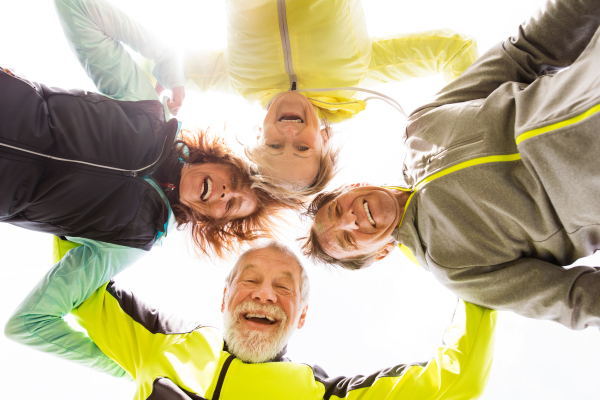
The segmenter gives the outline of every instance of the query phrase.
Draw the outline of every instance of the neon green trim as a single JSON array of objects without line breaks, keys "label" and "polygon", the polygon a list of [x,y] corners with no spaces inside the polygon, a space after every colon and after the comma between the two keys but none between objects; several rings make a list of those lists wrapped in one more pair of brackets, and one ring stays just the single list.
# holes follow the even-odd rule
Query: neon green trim
[{"label": "neon green trim", "polygon": [[[422,186],[438,178],[465,168],[482,164],[496,162],[500,162],[515,161],[521,159],[519,152],[514,154],[489,156],[473,159],[458,164],[429,176],[420,181],[415,187],[413,192],[409,197],[405,205],[402,217],[398,227],[401,226],[407,209],[413,197]],[[412,252],[405,246],[399,243],[399,247],[403,254],[409,258],[413,262],[418,265],[419,264]],[[397,187],[385,187],[405,191],[410,191],[408,189]]]},{"label": "neon green trim", "polygon": [[416,258],[408,247],[405,246],[400,243],[399,244],[399,248],[402,253],[411,261],[415,264],[418,265],[420,265]]},{"label": "neon green trim", "polygon": [[500,162],[515,161],[521,159],[520,153],[514,153],[516,154],[490,156],[478,158],[466,161],[453,166],[444,170],[438,172],[434,174],[423,179],[415,188],[415,192],[421,187],[427,183],[446,175],[457,171],[465,168],[487,163]]},{"label": "neon green trim", "polygon": [[383,188],[388,189],[393,189],[401,191],[405,191],[409,192],[413,190],[406,188],[395,186],[383,186]]},{"label": "neon green trim", "polygon": [[599,111],[600,111],[600,104],[579,115],[570,119],[553,124],[526,132],[519,135],[516,140],[517,145],[523,141],[535,136],[542,134],[577,123]]}]

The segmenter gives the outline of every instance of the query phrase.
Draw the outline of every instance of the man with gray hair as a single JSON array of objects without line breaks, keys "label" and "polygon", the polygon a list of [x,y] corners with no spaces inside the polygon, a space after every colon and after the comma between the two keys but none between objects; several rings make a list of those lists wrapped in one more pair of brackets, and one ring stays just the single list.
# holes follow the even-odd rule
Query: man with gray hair
[{"label": "man with gray hair", "polygon": [[[25,300],[6,325],[6,334],[10,339],[117,376],[132,377],[137,387],[135,400],[271,399],[390,398],[472,399],[481,395],[489,376],[493,350],[496,312],[460,301],[453,323],[444,336],[444,343],[430,362],[395,366],[367,376],[329,378],[320,367],[290,362],[284,356],[286,345],[296,329],[303,327],[308,309],[309,278],[301,262],[290,249],[274,241],[254,247],[242,254],[226,280],[222,306],[226,331],[224,335],[214,328],[168,315],[152,308],[112,281],[102,284],[107,274],[113,277],[121,268],[112,258],[64,272],[60,263],[51,271]],[[61,318],[70,312],[88,333],[76,332]]]}]

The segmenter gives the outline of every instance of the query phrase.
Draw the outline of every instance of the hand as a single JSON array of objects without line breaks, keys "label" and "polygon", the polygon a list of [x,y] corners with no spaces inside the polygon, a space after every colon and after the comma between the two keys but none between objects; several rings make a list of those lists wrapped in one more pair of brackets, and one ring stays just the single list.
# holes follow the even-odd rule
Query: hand
[{"label": "hand", "polygon": [[[177,115],[185,97],[185,90],[184,86],[180,86],[172,89],[172,98],[167,101],[167,105],[171,114],[173,115]],[[159,97],[165,89],[157,81],[155,89]]]}]

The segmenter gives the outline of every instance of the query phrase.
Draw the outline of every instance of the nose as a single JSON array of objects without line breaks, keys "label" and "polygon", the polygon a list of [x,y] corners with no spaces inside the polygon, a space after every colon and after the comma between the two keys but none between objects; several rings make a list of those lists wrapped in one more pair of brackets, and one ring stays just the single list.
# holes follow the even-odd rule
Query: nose
[{"label": "nose", "polygon": [[220,199],[221,197],[221,200],[228,201],[233,195],[235,193],[230,186],[226,184],[222,184]]},{"label": "nose", "polygon": [[358,225],[356,216],[352,210],[348,210],[347,212],[342,215],[339,221],[339,228],[345,230],[353,230],[358,229]]},{"label": "nose", "polygon": [[290,136],[292,137],[297,136],[299,132],[297,128],[296,130],[296,127],[289,125],[291,126],[286,126],[283,128],[283,132],[284,136]]},{"label": "nose", "polygon": [[252,295],[252,299],[264,303],[269,303],[273,304],[277,302],[277,297],[270,282],[265,281],[258,287],[253,291]]}]

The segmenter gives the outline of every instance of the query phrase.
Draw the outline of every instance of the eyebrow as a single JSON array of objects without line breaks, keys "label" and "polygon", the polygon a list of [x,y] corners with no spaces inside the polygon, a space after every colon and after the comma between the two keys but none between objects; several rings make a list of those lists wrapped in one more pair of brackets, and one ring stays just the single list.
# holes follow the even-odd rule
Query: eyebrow
[{"label": "eyebrow", "polygon": [[[248,264],[242,268],[238,273],[238,277],[240,275],[247,270],[250,269],[256,268],[258,266],[255,264]],[[294,277],[292,273],[288,271],[283,271],[283,275],[284,275],[290,279],[295,283],[295,281]]]}]

